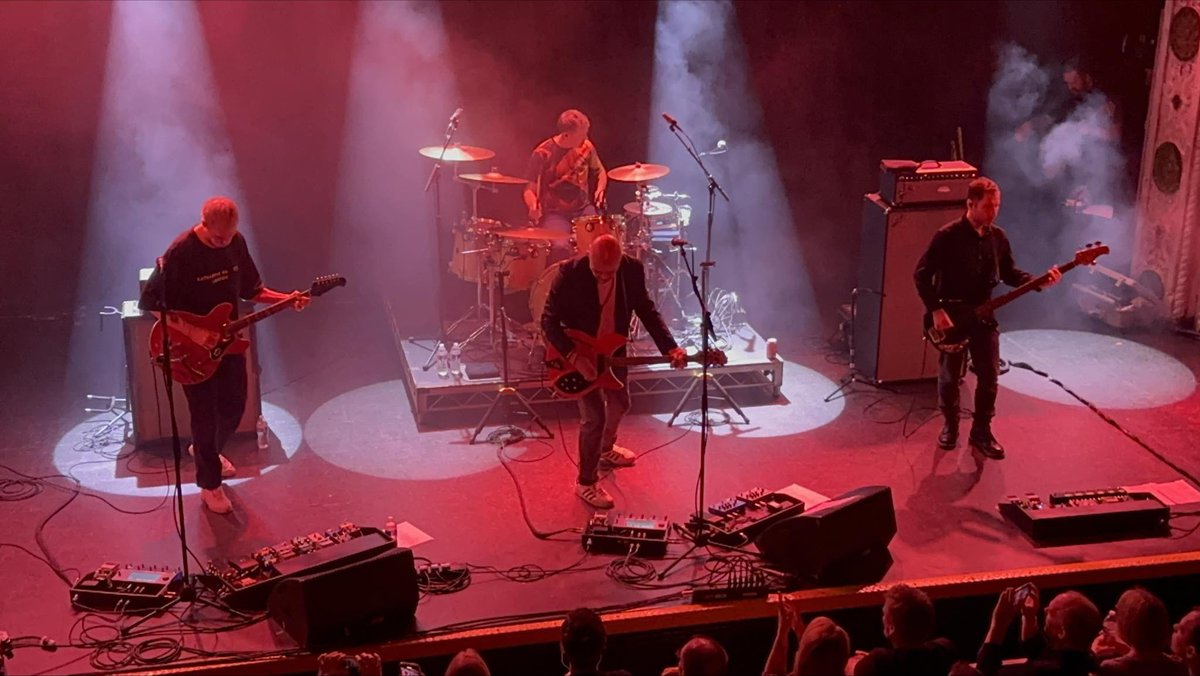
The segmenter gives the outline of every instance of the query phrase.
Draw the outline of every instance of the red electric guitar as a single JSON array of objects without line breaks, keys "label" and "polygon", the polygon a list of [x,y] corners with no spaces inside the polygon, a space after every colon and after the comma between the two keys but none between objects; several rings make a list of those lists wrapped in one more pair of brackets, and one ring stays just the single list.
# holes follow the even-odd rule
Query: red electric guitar
[{"label": "red electric guitar", "polygon": [[[666,356],[626,357],[614,357],[613,354],[626,344],[628,338],[616,333],[595,337],[574,329],[565,329],[566,336],[574,342],[576,359],[587,359],[593,362],[599,375],[593,380],[589,381],[564,358],[550,343],[546,343],[546,355],[547,377],[551,386],[559,395],[568,398],[579,398],[597,389],[621,389],[625,386],[616,378],[611,369],[613,367],[670,363],[670,359]],[[689,356],[688,362],[699,363],[707,361],[709,365],[725,365],[727,361],[726,355],[718,350],[710,350],[706,359],[700,354]]]},{"label": "red electric guitar", "polygon": [[[250,346],[250,341],[239,334],[240,330],[292,306],[295,299],[306,296],[313,298],[346,284],[346,279],[338,275],[327,275],[316,278],[308,290],[292,292],[288,297],[261,310],[231,321],[233,306],[229,303],[221,303],[205,316],[181,311],[171,311],[169,329],[172,377],[176,382],[186,385],[198,384],[212,377],[225,354],[243,354]],[[152,329],[149,341],[150,354],[156,365],[163,366],[163,323],[160,319]]]}]

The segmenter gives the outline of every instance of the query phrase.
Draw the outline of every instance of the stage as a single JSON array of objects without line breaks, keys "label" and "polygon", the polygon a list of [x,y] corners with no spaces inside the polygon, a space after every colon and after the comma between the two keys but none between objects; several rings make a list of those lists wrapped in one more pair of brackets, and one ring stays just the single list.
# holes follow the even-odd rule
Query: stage
[{"label": "stage", "polygon": [[[243,438],[227,453],[240,470],[230,489],[236,512],[215,516],[201,507],[186,458],[184,487],[189,541],[197,559],[225,561],[289,538],[349,522],[380,527],[390,515],[431,537],[413,551],[430,561],[472,565],[472,584],[462,592],[423,598],[416,613],[416,633],[375,647],[389,660],[441,655],[468,644],[487,649],[552,641],[558,613],[580,606],[623,608],[610,627],[618,635],[769,617],[775,610],[762,600],[699,606],[688,603],[688,586],[706,576],[702,551],[655,584],[629,586],[605,574],[614,555],[586,555],[578,533],[592,513],[573,493],[576,420],[571,407],[545,407],[553,439],[500,445],[467,443],[475,417],[444,430],[416,422],[405,382],[419,376],[422,348],[410,345],[401,355],[382,311],[349,303],[312,309],[326,313],[338,328],[303,336],[295,330],[306,317],[286,315],[260,333],[265,414],[272,428],[271,447],[263,452]],[[1043,379],[1019,368],[1002,376],[995,432],[1008,448],[1007,460],[982,462],[968,452],[937,450],[933,384],[917,383],[885,391],[854,382],[833,398],[846,371],[845,356],[817,336],[780,336],[779,395],[746,403],[749,424],[717,423],[708,443],[706,505],[755,487],[773,490],[793,483],[829,496],[870,484],[892,488],[898,529],[883,583],[926,579],[938,598],[992,592],[1016,574],[1061,586],[1177,574],[1194,568],[1200,535],[1176,530],[1170,537],[1048,548],[1036,547],[997,513],[996,504],[1007,496],[1176,480],[1180,475]],[[178,568],[180,562],[164,456],[123,447],[118,434],[90,435],[113,415],[82,413],[83,392],[69,390],[66,366],[45,367],[69,342],[72,323],[62,319],[37,322],[5,320],[14,359],[2,391],[4,465],[31,475],[67,474],[78,478],[84,493],[45,523],[43,541],[70,577],[111,561]],[[1200,402],[1195,386],[1200,359],[1192,340],[1171,334],[1116,336],[1099,330],[1013,329],[1003,334],[1003,355],[1047,370],[1189,473],[1200,471],[1194,445]],[[667,427],[671,406],[653,407],[628,418],[619,441],[640,454],[634,467],[611,472],[603,480],[621,511],[685,521],[695,505],[699,437],[694,415]],[[50,636],[65,646],[79,616],[71,610],[67,587],[42,563],[13,547],[1,547],[0,558],[7,580],[0,628],[14,635]],[[179,662],[196,665],[229,657],[267,656],[257,670],[282,673],[310,668],[314,661],[269,621],[222,633],[195,633],[159,619],[199,653],[185,653]],[[48,488],[28,498],[4,503],[5,540],[39,554],[34,533],[72,493]],[[89,650],[63,647],[55,654],[22,649],[10,663],[12,673],[87,671]],[[800,592],[814,611],[876,604],[880,588],[866,584]],[[668,555],[682,554],[688,544],[675,536]]]}]

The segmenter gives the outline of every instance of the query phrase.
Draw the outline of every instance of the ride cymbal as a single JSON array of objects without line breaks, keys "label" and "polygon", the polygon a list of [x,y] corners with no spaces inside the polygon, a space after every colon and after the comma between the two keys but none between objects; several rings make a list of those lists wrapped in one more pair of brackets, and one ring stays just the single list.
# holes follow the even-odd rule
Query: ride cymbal
[{"label": "ride cymbal", "polygon": [[661,178],[669,174],[670,168],[664,165],[637,163],[614,168],[608,171],[608,177],[614,181],[640,183]]},{"label": "ride cymbal", "polygon": [[452,144],[446,148],[443,156],[443,146],[431,146],[422,148],[418,151],[421,155],[432,159],[450,162],[463,162],[484,160],[492,158],[497,154],[489,149],[478,147],[456,144]]}]

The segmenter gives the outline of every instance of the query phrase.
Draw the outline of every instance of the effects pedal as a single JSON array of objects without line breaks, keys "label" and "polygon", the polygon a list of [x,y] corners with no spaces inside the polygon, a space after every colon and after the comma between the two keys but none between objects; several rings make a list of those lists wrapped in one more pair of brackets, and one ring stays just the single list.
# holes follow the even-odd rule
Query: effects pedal
[{"label": "effects pedal", "polygon": [[108,612],[133,612],[157,610],[176,598],[176,580],[181,579],[181,574],[171,569],[129,564],[105,563],[94,571],[87,573],[72,586],[70,594],[72,605],[75,609]]},{"label": "effects pedal", "polygon": [[658,558],[666,555],[670,525],[669,519],[643,515],[635,516],[618,513],[598,512],[593,514],[582,534],[582,543],[585,551],[592,553],[607,553],[621,555],[629,554],[649,558]]}]

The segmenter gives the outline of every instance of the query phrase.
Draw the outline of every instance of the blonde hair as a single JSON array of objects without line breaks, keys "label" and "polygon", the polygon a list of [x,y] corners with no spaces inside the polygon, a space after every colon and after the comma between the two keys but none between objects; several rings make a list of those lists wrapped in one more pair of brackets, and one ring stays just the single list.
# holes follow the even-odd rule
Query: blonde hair
[{"label": "blonde hair", "polygon": [[207,225],[214,221],[229,222],[237,219],[238,215],[238,208],[236,204],[232,199],[222,196],[214,196],[204,202],[201,212],[201,222]]},{"label": "blonde hair", "polygon": [[590,127],[590,122],[587,116],[580,111],[575,109],[568,109],[560,114],[557,121],[557,128],[559,132],[573,132],[585,127]]}]

